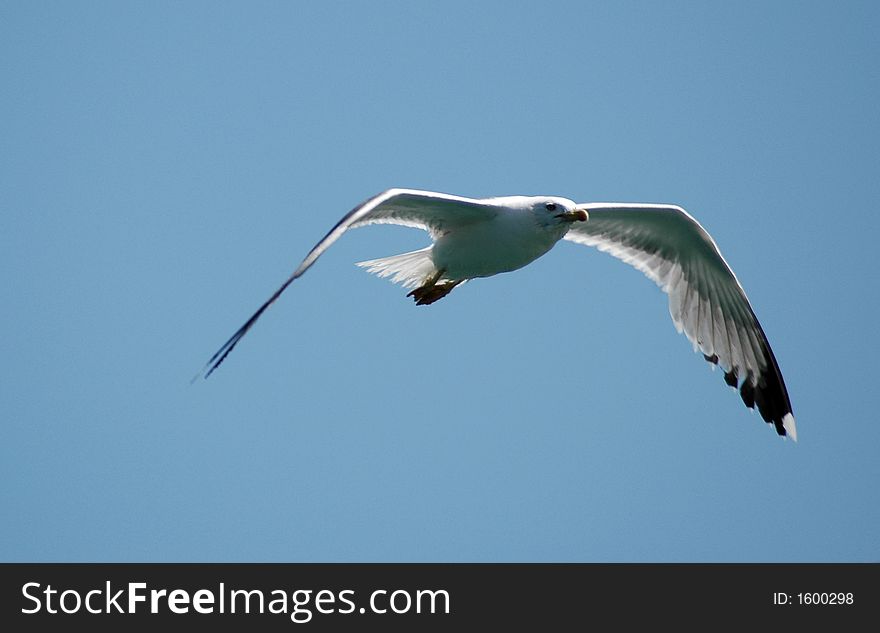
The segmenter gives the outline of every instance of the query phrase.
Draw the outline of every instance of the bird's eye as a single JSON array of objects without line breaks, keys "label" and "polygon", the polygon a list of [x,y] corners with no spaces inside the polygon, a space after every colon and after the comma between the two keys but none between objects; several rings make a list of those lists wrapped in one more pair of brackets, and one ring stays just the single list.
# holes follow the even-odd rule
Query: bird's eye
[{"label": "bird's eye", "polygon": [[545,206],[546,210],[551,211],[551,212],[556,210],[557,206],[554,202],[549,202],[545,204]]}]

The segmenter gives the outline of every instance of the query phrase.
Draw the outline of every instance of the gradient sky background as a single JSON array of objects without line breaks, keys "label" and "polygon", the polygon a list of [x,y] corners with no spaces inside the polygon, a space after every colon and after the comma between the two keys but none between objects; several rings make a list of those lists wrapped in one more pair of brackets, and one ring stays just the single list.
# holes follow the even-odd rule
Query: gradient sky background
[{"label": "gradient sky background", "polygon": [[[0,208],[2,284],[0,395],[4,440],[0,445],[0,559],[7,561],[877,561],[880,557],[880,427],[877,423],[878,283],[876,270],[880,171],[880,4],[869,2],[722,2],[665,3],[0,2]],[[340,216],[361,200],[393,185],[470,195],[555,194],[583,201],[671,202],[683,205],[709,229],[748,293],[785,375],[798,423],[799,443],[781,440],[674,331],[662,292],[638,272],[592,249],[565,243],[525,270],[467,284],[436,305],[416,308],[403,289],[356,269],[353,262],[424,247],[426,234],[401,227],[371,227],[349,233],[280,299],[210,380],[190,385],[189,378],[282,281]]]}]

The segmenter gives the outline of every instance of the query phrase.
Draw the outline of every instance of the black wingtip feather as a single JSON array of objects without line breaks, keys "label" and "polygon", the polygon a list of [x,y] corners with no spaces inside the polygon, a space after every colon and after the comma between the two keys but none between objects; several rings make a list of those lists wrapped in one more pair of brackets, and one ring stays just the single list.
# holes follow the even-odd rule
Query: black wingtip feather
[{"label": "black wingtip feather", "polygon": [[725,372],[724,379],[727,385],[735,389],[737,388],[738,384],[738,378],[736,368],[732,368],[729,372]]},{"label": "black wingtip feather", "polygon": [[751,381],[751,377],[749,375],[743,382],[740,388],[740,394],[745,406],[751,409],[755,408],[755,388]]},{"label": "black wingtip feather", "polygon": [[255,312],[224,344],[209,360],[201,372],[195,376],[192,382],[202,374],[205,380],[220,366],[237,344],[251,328],[270,305],[274,302],[293,280],[299,276],[299,271],[293,275]]},{"label": "black wingtip feather", "polygon": [[[755,373],[749,372],[739,385],[740,395],[746,407],[753,409],[757,408],[763,420],[769,424],[773,424],[778,435],[787,437],[788,433],[783,421],[786,416],[792,414],[792,409],[789,397],[776,360],[760,324],[754,319],[761,336],[761,344],[764,356],[768,363],[756,378]],[[724,373],[724,379],[727,385],[737,389],[739,380],[737,366]]]},{"label": "black wingtip feather", "polygon": [[256,313],[241,327],[227,341],[209,360],[200,373],[195,376],[192,382],[201,375],[205,380],[219,367],[241,339],[253,325],[267,306],[265,306]]},{"label": "black wingtip feather", "polygon": [[762,348],[768,361],[768,366],[764,368],[757,380],[755,399],[763,419],[768,423],[772,423],[778,435],[784,436],[788,435],[783,422],[785,416],[793,414],[790,399],[776,359],[761,325],[755,317],[755,322],[761,337]]}]

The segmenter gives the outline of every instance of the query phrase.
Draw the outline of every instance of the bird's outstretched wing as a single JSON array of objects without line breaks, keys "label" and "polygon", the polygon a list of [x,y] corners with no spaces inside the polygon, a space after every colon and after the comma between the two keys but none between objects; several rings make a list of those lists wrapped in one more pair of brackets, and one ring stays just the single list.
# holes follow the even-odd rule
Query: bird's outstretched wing
[{"label": "bird's outstretched wing", "polygon": [[757,407],[765,422],[773,423],[778,434],[796,439],[796,428],[788,393],[774,355],[743,289],[712,238],[698,222],[680,207],[669,205],[593,203],[578,206],[588,210],[590,220],[573,224],[564,239],[595,247],[637,268],[654,281],[669,295],[669,310],[677,330],[683,332],[708,361],[723,367],[726,384],[739,389],[743,402],[750,408]]},{"label": "bird's outstretched wing", "polygon": [[292,282],[304,274],[327,249],[349,229],[377,223],[394,224],[424,229],[435,237],[454,227],[479,221],[489,220],[497,214],[497,207],[486,201],[434,192],[408,189],[390,189],[370,198],[357,206],[348,213],[315,245],[295,271],[289,277],[269,298],[229,339],[209,360],[204,367],[194,378],[201,376],[207,377],[221,364],[236,345],[266,310]]}]

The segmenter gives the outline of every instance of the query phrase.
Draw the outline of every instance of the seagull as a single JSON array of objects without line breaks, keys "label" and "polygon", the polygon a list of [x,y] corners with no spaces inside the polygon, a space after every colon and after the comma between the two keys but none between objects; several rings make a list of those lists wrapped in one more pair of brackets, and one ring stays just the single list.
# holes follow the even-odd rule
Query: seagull
[{"label": "seagull", "polygon": [[472,279],[488,277],[522,268],[550,251],[561,239],[598,248],[643,272],[668,295],[670,315],[679,334],[683,332],[709,363],[722,367],[725,383],[738,391],[747,408],[757,408],[764,421],[773,425],[778,435],[798,440],[789,396],[772,349],[743,289],[709,233],[685,209],[671,204],[580,203],[558,196],[510,196],[479,199],[423,190],[392,188],[370,198],[353,208],[316,244],[288,278],[209,360],[197,377],[208,377],[215,371],[271,304],[349,229],[375,224],[393,224],[422,229],[429,233],[433,244],[420,250],[357,263],[366,270],[406,287],[417,305],[429,305],[448,295],[453,289]]}]

